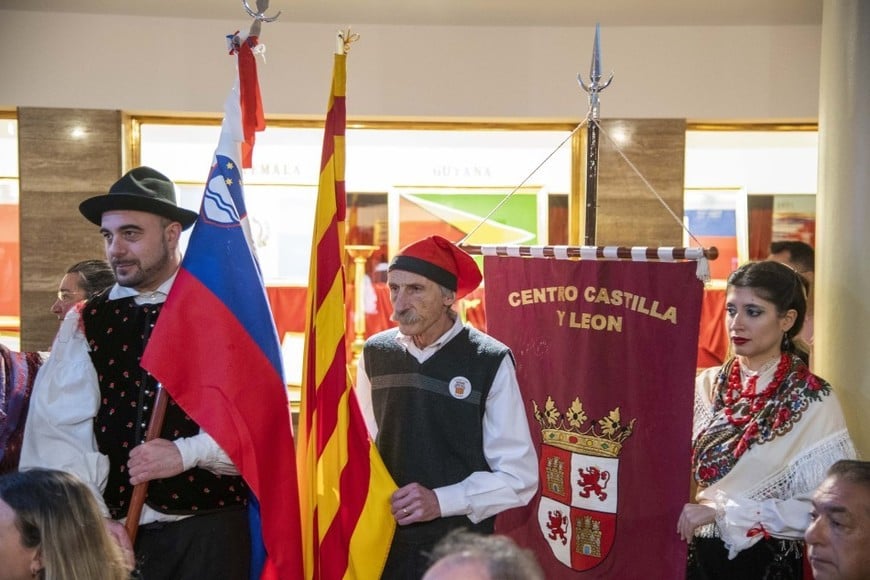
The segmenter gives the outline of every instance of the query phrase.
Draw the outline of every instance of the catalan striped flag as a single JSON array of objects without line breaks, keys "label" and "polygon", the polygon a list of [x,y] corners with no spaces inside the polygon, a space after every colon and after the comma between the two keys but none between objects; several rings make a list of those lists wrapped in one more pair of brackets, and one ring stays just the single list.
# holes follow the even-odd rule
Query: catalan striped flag
[{"label": "catalan striped flag", "polygon": [[[267,560],[255,551],[253,577],[286,580],[295,580],[302,576],[301,533],[294,442],[278,337],[258,264],[251,243],[244,199],[240,159],[244,134],[238,77],[226,100],[221,132],[199,212],[185,256],[140,363],[165,386],[169,394],[228,454],[259,502],[261,529]],[[240,73],[254,62],[250,52],[257,39],[251,36],[238,47]],[[261,532],[252,526],[254,538]]]},{"label": "catalan striped flag", "polygon": [[388,553],[395,526],[388,501],[396,487],[368,434],[350,379],[345,342],[345,277],[343,267],[346,199],[344,186],[346,54],[335,54],[333,81],[326,120],[309,278],[308,302],[301,405],[297,446],[297,458],[301,504],[305,577],[319,580],[379,578]]}]

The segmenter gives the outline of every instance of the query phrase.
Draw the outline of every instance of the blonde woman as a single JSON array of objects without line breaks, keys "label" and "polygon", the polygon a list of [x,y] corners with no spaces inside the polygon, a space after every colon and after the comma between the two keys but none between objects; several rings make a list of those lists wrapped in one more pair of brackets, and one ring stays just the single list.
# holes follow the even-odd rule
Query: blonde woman
[{"label": "blonde woman", "polygon": [[35,469],[22,472],[10,473],[0,477],[0,574],[0,580],[29,580],[36,578],[43,580],[127,580],[131,574],[121,550],[108,533],[102,516],[91,492],[86,485],[74,476],[62,471]]}]

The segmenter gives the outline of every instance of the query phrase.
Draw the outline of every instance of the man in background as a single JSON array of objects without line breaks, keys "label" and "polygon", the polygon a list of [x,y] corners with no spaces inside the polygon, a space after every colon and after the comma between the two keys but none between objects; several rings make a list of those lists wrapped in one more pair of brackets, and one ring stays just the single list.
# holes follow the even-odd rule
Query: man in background
[{"label": "man in background", "polygon": [[422,580],[451,580],[459,578],[466,580],[545,580],[545,576],[532,551],[518,546],[510,537],[503,535],[481,535],[459,529],[452,532],[438,543],[432,553],[433,565],[425,574]]},{"label": "man in background", "polygon": [[813,510],[811,514],[812,520],[805,533],[809,561],[812,567],[815,580],[870,580],[870,461],[840,460],[833,464],[827,472],[827,477],[815,492],[812,498]]},{"label": "man in background", "polygon": [[808,244],[798,241],[789,240],[771,242],[768,259],[788,265],[806,280],[808,289],[807,296],[807,313],[802,329],[798,336],[802,340],[811,348],[813,344],[814,282],[814,249]]}]

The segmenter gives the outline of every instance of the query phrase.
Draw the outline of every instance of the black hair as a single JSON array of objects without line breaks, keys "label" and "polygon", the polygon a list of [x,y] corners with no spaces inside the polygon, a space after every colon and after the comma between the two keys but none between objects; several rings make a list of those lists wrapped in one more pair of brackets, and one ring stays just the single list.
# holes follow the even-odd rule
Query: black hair
[{"label": "black hair", "polygon": [[102,260],[86,260],[76,263],[67,270],[67,273],[77,273],[79,276],[79,284],[88,299],[108,288],[114,285],[115,281],[114,273],[108,263]]},{"label": "black hair", "polygon": [[797,313],[794,324],[784,335],[782,349],[787,352],[802,355],[807,353],[797,351],[794,340],[802,328],[807,313],[807,284],[806,279],[789,266],[772,260],[749,262],[732,272],[727,281],[727,287],[750,288],[762,298],[774,304],[780,317],[793,308]]},{"label": "black hair", "polygon": [[801,274],[814,271],[815,254],[812,246],[800,241],[789,240],[785,241],[775,241],[770,244],[770,254],[778,254],[787,251],[790,257],[789,262],[797,267],[798,272]]},{"label": "black hair", "polygon": [[836,476],[844,480],[870,488],[870,461],[851,460],[843,459],[836,462],[828,469],[827,474],[828,477]]}]

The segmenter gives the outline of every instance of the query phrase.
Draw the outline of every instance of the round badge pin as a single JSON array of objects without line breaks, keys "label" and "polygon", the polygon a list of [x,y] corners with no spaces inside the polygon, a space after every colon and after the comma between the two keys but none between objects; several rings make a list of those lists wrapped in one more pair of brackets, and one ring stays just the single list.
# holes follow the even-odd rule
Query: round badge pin
[{"label": "round badge pin", "polygon": [[471,395],[472,389],[470,381],[466,377],[457,376],[450,380],[448,387],[451,395],[457,399],[464,399]]}]

